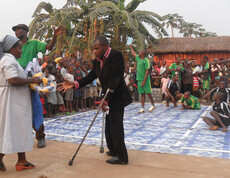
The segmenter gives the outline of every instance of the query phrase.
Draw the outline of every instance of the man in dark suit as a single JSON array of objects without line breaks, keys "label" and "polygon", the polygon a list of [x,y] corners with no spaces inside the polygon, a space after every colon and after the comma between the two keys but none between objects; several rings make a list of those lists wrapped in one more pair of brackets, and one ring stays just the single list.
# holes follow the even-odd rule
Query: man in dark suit
[{"label": "man in dark suit", "polygon": [[99,37],[94,40],[93,46],[93,51],[97,58],[93,62],[93,67],[89,74],[85,77],[80,80],[73,82],[64,82],[60,88],[60,89],[65,91],[70,88],[80,88],[90,83],[97,78],[99,78],[103,92],[105,94],[108,88],[110,91],[106,98],[106,100],[103,107],[109,106],[109,113],[106,119],[106,126],[105,130],[107,145],[109,150],[106,155],[113,156],[113,158],[107,160],[106,162],[112,164],[128,164],[128,156],[124,140],[124,129],[123,125],[124,107],[131,103],[132,99],[129,93],[124,80],[124,60],[121,52],[115,50],[110,48],[107,39],[104,37]]}]

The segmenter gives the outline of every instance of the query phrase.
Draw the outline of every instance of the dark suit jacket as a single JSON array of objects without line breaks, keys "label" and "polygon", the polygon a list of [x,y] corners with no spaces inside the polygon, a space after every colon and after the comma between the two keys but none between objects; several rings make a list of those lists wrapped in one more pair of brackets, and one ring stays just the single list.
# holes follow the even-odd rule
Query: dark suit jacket
[{"label": "dark suit jacket", "polygon": [[115,91],[114,92],[109,94],[107,98],[110,109],[119,109],[123,108],[132,102],[132,99],[129,93],[124,80],[124,59],[122,53],[118,51],[112,49],[101,70],[100,65],[100,61],[99,61],[95,59],[93,63],[93,67],[89,74],[87,76],[80,80],[78,80],[80,87],[80,88],[90,83],[97,78],[99,78],[104,95],[106,93],[107,89],[111,89]]}]

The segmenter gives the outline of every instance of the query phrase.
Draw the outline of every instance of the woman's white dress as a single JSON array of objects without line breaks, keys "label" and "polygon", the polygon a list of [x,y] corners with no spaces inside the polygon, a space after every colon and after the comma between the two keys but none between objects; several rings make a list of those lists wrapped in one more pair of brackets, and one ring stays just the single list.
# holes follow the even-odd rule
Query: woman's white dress
[{"label": "woman's white dress", "polygon": [[26,152],[31,151],[33,147],[32,128],[32,111],[31,98],[30,91],[28,86],[12,86],[7,80],[11,78],[16,77],[26,78],[26,74],[13,55],[9,54],[5,54],[3,58],[0,61],[0,153],[7,154],[18,152]]}]

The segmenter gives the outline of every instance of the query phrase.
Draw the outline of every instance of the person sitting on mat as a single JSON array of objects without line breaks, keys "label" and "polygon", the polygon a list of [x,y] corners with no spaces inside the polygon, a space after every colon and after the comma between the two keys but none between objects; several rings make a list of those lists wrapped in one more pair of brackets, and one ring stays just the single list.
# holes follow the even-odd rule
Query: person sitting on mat
[{"label": "person sitting on mat", "polygon": [[181,110],[188,109],[194,109],[199,110],[201,108],[200,103],[198,98],[192,95],[190,95],[192,94],[188,91],[183,94],[185,95],[181,94],[178,94],[178,95],[175,97],[179,97],[178,96],[179,95],[179,96],[182,99],[180,99],[182,103],[182,107]]},{"label": "person sitting on mat", "polygon": [[165,97],[166,103],[166,107],[170,106],[169,105],[169,101],[172,101],[174,105],[174,107],[177,107],[177,101],[176,96],[179,92],[179,88],[177,82],[179,81],[179,77],[178,75],[174,75],[173,79],[169,81],[167,85]]},{"label": "person sitting on mat", "polygon": [[214,102],[213,105],[213,111],[210,112],[211,116],[212,116],[215,118],[213,119],[209,117],[205,117],[203,118],[204,122],[208,124],[210,126],[209,129],[212,130],[218,130],[220,126],[221,127],[223,132],[227,132],[228,130],[227,128],[230,124],[230,109],[229,105],[225,102],[222,101],[223,94],[220,92],[216,92],[213,97]]}]

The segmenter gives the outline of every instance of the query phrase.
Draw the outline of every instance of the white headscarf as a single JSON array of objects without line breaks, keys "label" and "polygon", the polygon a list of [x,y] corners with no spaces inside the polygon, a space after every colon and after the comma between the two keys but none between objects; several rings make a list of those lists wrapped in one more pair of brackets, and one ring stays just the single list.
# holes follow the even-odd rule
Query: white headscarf
[{"label": "white headscarf", "polygon": [[15,44],[19,41],[19,39],[15,37],[10,35],[6,35],[0,42],[0,61],[2,57],[3,57],[4,53],[8,52],[14,45]]}]

